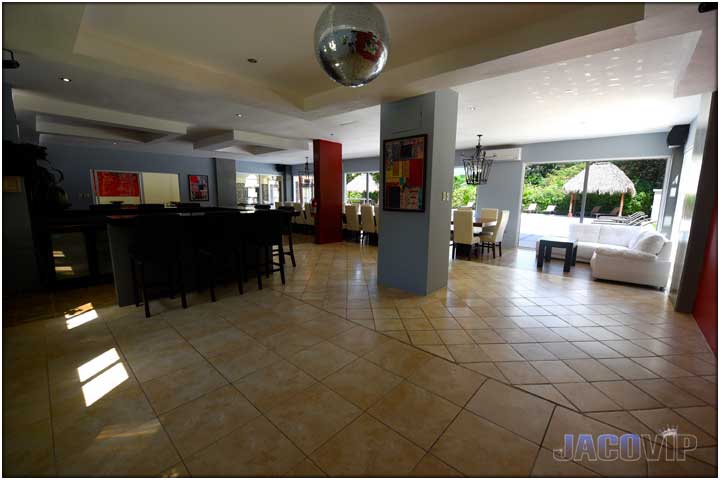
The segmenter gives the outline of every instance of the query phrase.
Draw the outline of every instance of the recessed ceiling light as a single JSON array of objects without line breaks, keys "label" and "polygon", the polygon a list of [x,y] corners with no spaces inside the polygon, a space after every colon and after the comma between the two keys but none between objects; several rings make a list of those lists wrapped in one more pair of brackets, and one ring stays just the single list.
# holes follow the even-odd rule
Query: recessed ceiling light
[{"label": "recessed ceiling light", "polygon": [[575,90],[567,89],[569,90],[565,90],[564,93],[569,94],[573,93],[574,91]]},{"label": "recessed ceiling light", "polygon": [[618,52],[622,49],[620,48],[617,48],[613,49],[613,52]]},{"label": "recessed ceiling light", "polygon": [[607,87],[617,87],[622,85],[619,83],[612,83],[607,85],[609,86]]},{"label": "recessed ceiling light", "polygon": [[587,77],[591,77],[592,76],[591,73],[587,72],[586,72],[583,74]]},{"label": "recessed ceiling light", "polygon": [[611,78],[607,80],[612,81],[614,82],[619,81],[619,78]]},{"label": "recessed ceiling light", "polygon": [[567,63],[563,62],[558,64],[560,66],[567,66]]},{"label": "recessed ceiling light", "polygon": [[119,143],[117,142],[112,142],[113,145],[117,145]]},{"label": "recessed ceiling light", "polygon": [[468,107],[470,111],[476,111],[477,107],[473,106],[469,106],[471,107]]},{"label": "recessed ceiling light", "polygon": [[254,64],[258,63],[258,60],[255,58],[249,58],[246,60],[250,63]]},{"label": "recessed ceiling light", "polygon": [[243,116],[243,114],[241,113],[237,113],[234,115],[238,118],[242,118]]},{"label": "recessed ceiling light", "polygon": [[615,61],[620,59],[620,57],[616,56],[612,57],[611,56],[611,60]]},{"label": "recessed ceiling light", "polygon": [[591,54],[587,54],[586,56],[585,54],[585,58],[589,58],[588,59],[592,57],[592,56]]},{"label": "recessed ceiling light", "polygon": [[72,79],[68,77],[64,77],[62,76],[58,78],[65,83],[69,83],[72,82]]}]

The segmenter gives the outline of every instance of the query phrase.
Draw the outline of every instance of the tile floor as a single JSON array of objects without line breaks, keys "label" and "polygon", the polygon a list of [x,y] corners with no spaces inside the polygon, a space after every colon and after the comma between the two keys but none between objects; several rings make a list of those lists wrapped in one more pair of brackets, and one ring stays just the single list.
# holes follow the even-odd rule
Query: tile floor
[{"label": "tile floor", "polygon": [[[656,291],[461,259],[452,261],[448,288],[423,298],[376,286],[376,248],[354,244],[302,245],[297,247],[298,267],[289,271],[285,287],[275,278],[268,288],[238,296],[231,284],[219,292],[219,302],[211,303],[205,294],[190,295],[190,308],[182,310],[174,299],[153,302],[154,317],[145,319],[141,308],[96,307],[3,329],[3,473],[8,476],[616,476],[717,476],[717,363],[690,316],[674,313],[664,294]],[[697,436],[698,445],[685,462],[559,462],[552,458],[565,433],[653,433],[670,425]],[[91,290],[75,296],[79,303],[94,302]]]}]

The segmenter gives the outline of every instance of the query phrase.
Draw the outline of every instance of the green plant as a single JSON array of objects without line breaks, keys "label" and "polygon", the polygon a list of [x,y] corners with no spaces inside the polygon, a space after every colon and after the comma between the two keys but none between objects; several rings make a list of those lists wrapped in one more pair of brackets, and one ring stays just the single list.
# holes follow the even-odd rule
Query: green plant
[{"label": "green plant", "polygon": [[476,197],[476,187],[471,185],[466,185],[465,176],[462,176],[455,176],[453,180],[452,203],[452,208],[457,208],[468,205],[470,202],[474,202]]}]

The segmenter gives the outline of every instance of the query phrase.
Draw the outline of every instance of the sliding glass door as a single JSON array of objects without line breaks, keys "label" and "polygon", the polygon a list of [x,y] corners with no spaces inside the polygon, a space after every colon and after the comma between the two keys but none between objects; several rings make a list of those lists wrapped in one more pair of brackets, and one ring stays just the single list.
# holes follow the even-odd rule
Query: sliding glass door
[{"label": "sliding glass door", "polygon": [[362,204],[366,203],[377,204],[379,197],[379,192],[380,172],[353,172],[345,174],[345,203],[356,204]]}]

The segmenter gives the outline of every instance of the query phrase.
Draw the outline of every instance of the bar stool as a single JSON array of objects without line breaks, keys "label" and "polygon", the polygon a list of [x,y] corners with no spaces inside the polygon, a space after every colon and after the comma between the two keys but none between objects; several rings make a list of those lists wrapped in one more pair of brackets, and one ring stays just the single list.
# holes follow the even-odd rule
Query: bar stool
[{"label": "bar stool", "polygon": [[140,306],[140,299],[138,289],[138,272],[142,291],[142,302],[144,306],[146,318],[150,316],[149,298],[146,266],[151,265],[158,265],[165,268],[167,272],[167,281],[170,297],[174,299],[174,285],[176,279],[180,290],[182,307],[187,309],[187,302],[180,251],[182,246],[181,241],[183,237],[182,218],[176,215],[158,215],[146,214],[137,216],[135,229],[129,247],[134,298],[136,306]]},{"label": "bar stool", "polygon": [[[280,206],[277,211],[281,211],[285,213],[284,226],[284,235],[287,235],[288,239],[288,250],[284,252],[283,259],[284,262],[284,255],[290,256],[291,262],[293,267],[296,267],[296,262],[294,252],[292,233],[292,215],[295,209],[291,206]],[[276,249],[273,253],[275,255],[279,254]]]},{"label": "bar stool", "polygon": [[203,233],[204,241],[199,249],[200,256],[206,261],[205,265],[210,289],[211,301],[216,302],[215,291],[216,277],[218,266],[225,265],[232,256],[231,262],[239,293],[244,294],[243,283],[246,276],[244,267],[245,257],[245,243],[240,232],[240,226],[238,220],[241,215],[234,212],[219,212],[204,215],[203,228],[197,229]]},{"label": "bar stool", "polygon": [[[282,285],[285,285],[284,254],[282,234],[285,220],[284,213],[273,211],[264,211],[249,215],[241,215],[243,221],[240,224],[241,233],[247,241],[248,265],[255,268],[258,285],[258,289],[262,290],[262,278],[263,272],[268,279],[273,272],[280,272]],[[273,260],[273,251],[277,245],[279,258],[277,264]]]}]

